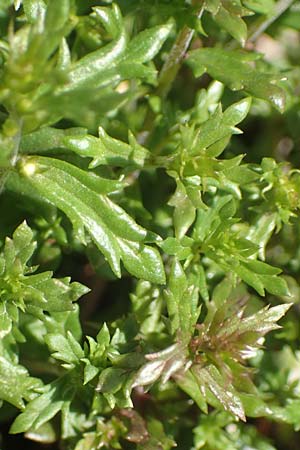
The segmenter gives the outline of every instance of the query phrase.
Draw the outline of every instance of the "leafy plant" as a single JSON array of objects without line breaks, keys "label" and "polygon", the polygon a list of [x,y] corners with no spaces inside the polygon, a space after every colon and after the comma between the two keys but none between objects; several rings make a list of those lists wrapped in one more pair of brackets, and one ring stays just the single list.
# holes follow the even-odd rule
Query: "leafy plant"
[{"label": "leafy plant", "polygon": [[300,231],[299,110],[299,24],[293,19],[300,2],[290,0],[130,1],[32,0],[7,0],[0,4],[0,165],[2,218],[0,224],[0,390],[2,450],[29,442],[67,450],[126,449],[247,449],[294,448],[294,432],[299,430],[299,316]]}]

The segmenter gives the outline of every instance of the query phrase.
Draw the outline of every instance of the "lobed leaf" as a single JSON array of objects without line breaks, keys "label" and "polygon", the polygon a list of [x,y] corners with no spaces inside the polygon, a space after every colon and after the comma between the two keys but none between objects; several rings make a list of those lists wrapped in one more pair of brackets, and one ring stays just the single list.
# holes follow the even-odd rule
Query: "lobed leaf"
[{"label": "lobed leaf", "polygon": [[256,59],[258,55],[250,53],[242,53],[235,51],[213,48],[205,48],[191,51],[188,58],[188,63],[192,68],[197,78],[206,72],[216,79],[223,83],[233,90],[244,90],[255,97],[261,98],[270,102],[282,113],[285,108],[285,93],[283,89],[276,84],[279,80],[284,78],[279,75],[274,75],[256,70],[250,63],[251,59]]},{"label": "lobed leaf", "polygon": [[29,399],[34,390],[40,386],[40,380],[30,376],[28,371],[25,367],[10,360],[3,356],[0,356],[0,399],[3,400],[20,409],[24,408],[24,403],[23,399]]},{"label": "lobed leaf", "polygon": [[114,183],[82,170],[68,163],[51,158],[41,157],[36,157],[27,160],[22,170],[24,174],[28,174],[28,168],[32,168],[33,172],[29,178],[30,184],[35,187],[37,191],[66,214],[72,223],[77,234],[81,241],[85,243],[85,231],[87,231],[91,238],[110,264],[116,276],[121,276],[120,260],[122,260],[126,269],[133,274],[153,282],[164,283],[165,279],[164,271],[161,259],[157,250],[144,244],[147,238],[147,231],[136,223],[124,210],[110,200],[105,194],[112,190]]},{"label": "lobed leaf", "polygon": [[45,337],[45,341],[52,354],[53,357],[63,362],[63,363],[67,363],[68,367],[75,367],[83,357],[84,353],[80,345],[74,337],[70,331],[68,331],[66,337],[60,334],[47,334]]},{"label": "lobed leaf", "polygon": [[27,265],[36,247],[31,230],[24,221],[15,231],[12,239],[7,238],[0,259],[0,272],[1,277],[0,281],[1,291],[1,320],[2,328],[0,332],[2,338],[12,330],[13,325],[18,325],[19,315],[19,310],[35,316],[42,320],[45,320],[44,311],[51,312],[71,311],[74,307],[73,302],[90,290],[79,283],[70,283],[70,278],[56,279],[52,277],[52,272],[44,272],[37,274],[32,274],[38,267],[31,267]]},{"label": "lobed leaf", "polygon": [[74,396],[74,386],[70,385],[70,376],[67,375],[57,379],[53,382],[43,388],[43,392],[27,404],[23,412],[17,416],[10,429],[10,433],[15,434],[24,432],[30,429],[34,430],[37,429],[58,414],[62,409],[65,402],[69,402]]}]

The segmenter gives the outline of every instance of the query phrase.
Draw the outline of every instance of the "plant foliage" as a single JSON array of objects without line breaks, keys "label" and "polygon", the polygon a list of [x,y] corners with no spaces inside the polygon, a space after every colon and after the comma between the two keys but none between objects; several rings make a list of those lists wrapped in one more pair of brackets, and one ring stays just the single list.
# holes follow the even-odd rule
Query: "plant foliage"
[{"label": "plant foliage", "polygon": [[125,449],[150,450],[188,449],[227,450],[288,448],[300,426],[299,323],[300,226],[299,87],[299,1],[283,0],[159,0],[155,1],[5,0],[0,5],[0,203],[0,392],[3,450],[10,449],[14,434],[21,449],[25,439],[67,450]]}]

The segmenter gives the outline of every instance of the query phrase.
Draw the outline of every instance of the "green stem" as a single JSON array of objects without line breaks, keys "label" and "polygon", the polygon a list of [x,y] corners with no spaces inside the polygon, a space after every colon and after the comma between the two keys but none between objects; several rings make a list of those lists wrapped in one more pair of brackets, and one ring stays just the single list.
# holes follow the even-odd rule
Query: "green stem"
[{"label": "green stem", "polygon": [[[184,26],[177,38],[162,68],[158,79],[158,83],[157,94],[163,98],[165,98],[169,92],[180,68],[183,60],[193,38],[195,31],[186,26]],[[197,18],[200,19],[203,13],[203,5],[199,10],[197,14]]]},{"label": "green stem", "polygon": [[[178,73],[195,32],[194,30],[185,25],[179,34],[162,68],[158,78],[158,85],[155,94],[163,100],[166,98]],[[145,120],[145,129],[148,139],[148,133],[152,130],[155,117],[156,117],[152,110],[149,110]],[[197,14],[197,18],[200,19],[204,10],[203,6],[201,6]]]},{"label": "green stem", "polygon": [[163,66],[159,76],[158,81],[157,95],[164,99],[167,96],[170,90],[180,68],[181,64],[188,49],[194,34],[194,30],[191,29],[186,26],[184,27],[178,36],[169,54],[168,58]]}]

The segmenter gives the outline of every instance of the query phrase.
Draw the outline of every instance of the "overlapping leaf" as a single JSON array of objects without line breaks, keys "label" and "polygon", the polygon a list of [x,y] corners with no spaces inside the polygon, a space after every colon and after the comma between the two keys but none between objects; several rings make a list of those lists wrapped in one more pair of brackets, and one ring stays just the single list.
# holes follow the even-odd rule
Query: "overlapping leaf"
[{"label": "overlapping leaf", "polygon": [[225,196],[215,200],[214,205],[206,210],[199,210],[193,236],[196,242],[201,243],[203,253],[214,261],[227,272],[232,272],[236,274],[244,281],[255,289],[260,295],[264,295],[266,290],[275,295],[288,295],[288,288],[285,280],[279,277],[281,270],[256,259],[259,247],[245,236],[233,231],[232,227],[235,222],[234,216],[236,208],[235,202],[231,196]]},{"label": "overlapping leaf", "polygon": [[16,230],[13,235],[13,239],[7,238],[5,244],[0,260],[1,311],[1,336],[2,338],[9,333],[12,329],[13,324],[18,324],[19,310],[36,316],[43,320],[43,311],[54,312],[73,310],[72,302],[78,299],[79,297],[88,292],[87,288],[78,283],[70,283],[70,278],[56,279],[52,277],[52,272],[33,273],[38,268],[27,265],[36,247],[31,229],[24,222]]},{"label": "overlapping leaf", "polygon": [[[25,437],[62,446],[69,450],[131,447],[140,450],[170,450],[178,439],[177,446],[226,450],[236,447],[268,448],[266,442],[236,420],[262,416],[299,427],[299,376],[290,359],[282,363],[279,340],[298,342],[297,317],[289,312],[284,330],[269,337],[273,350],[263,353],[263,338],[273,330],[290,305],[268,306],[249,287],[262,296],[268,291],[267,302],[275,303],[275,296],[288,296],[287,279],[293,290],[292,300],[296,301],[299,289],[292,276],[299,269],[297,212],[300,204],[299,172],[269,158],[260,165],[245,164],[238,153],[239,138],[234,138],[224,159],[219,159],[233,135],[241,132],[236,126],[249,114],[250,97],[223,109],[219,103],[225,86],[268,101],[282,112],[285,98],[281,74],[275,75],[255,53],[235,51],[234,39],[242,46],[276,20],[269,33],[276,42],[277,27],[286,24],[297,29],[297,5],[280,21],[275,0],[205,0],[200,2],[175,0],[117,2],[123,10],[108,0],[93,8],[83,0],[3,0],[0,6],[0,123],[1,127],[0,160],[2,221],[0,237],[3,248],[0,258],[0,399],[23,411],[12,425],[11,433],[27,433]],[[98,259],[96,275],[90,265],[81,265],[80,275],[98,284],[91,302],[92,312],[82,306],[83,331],[80,324],[77,306],[72,303],[87,290],[67,279],[54,279],[51,272],[40,272],[29,263],[32,256],[50,267],[47,251],[53,245],[66,257],[60,270],[68,270],[75,250],[85,259],[83,246],[90,247]],[[167,99],[160,97],[160,84],[155,92],[156,67],[179,68],[192,35],[192,50],[186,59],[198,77],[206,72],[214,79],[208,89],[201,89],[194,106],[190,106],[200,84],[190,82],[188,70],[180,70]],[[120,317],[119,297],[123,314],[127,314],[129,291],[135,281],[130,278],[113,284],[119,292],[98,309],[98,285],[111,287],[102,277],[104,272],[121,277],[122,266],[139,280],[131,297],[132,309],[127,317]],[[16,231],[12,240],[4,238],[29,212],[40,246],[36,254],[31,230],[24,223]],[[293,128],[298,106],[296,95],[287,116],[275,122],[286,129]],[[279,141],[275,137],[274,156],[285,160],[291,143]],[[279,276],[281,270],[266,263],[279,257],[290,271],[285,280]],[[285,68],[293,50],[285,51],[285,37],[279,41]],[[175,43],[170,53],[158,53],[169,36]],[[289,90],[296,93],[297,70],[292,70]],[[253,123],[260,102],[255,102],[246,125]],[[10,421],[11,409],[4,404],[1,417]],[[94,331],[94,325],[100,332],[84,339],[84,330]],[[252,10],[266,17],[246,19]],[[248,157],[253,163],[264,143]],[[254,384],[252,365],[257,369],[255,380],[263,393]],[[252,134],[241,143],[252,146]],[[196,426],[193,445],[188,433]],[[116,321],[102,325],[112,313]],[[59,226],[63,239],[51,231]],[[233,97],[225,91],[224,105]],[[37,374],[49,384],[30,376]],[[172,76],[165,80],[171,89]],[[126,142],[127,126],[136,134],[129,133]],[[265,129],[265,118],[258,122]],[[156,246],[162,250],[164,264]]]},{"label": "overlapping leaf", "polygon": [[212,301],[207,304],[208,311],[203,323],[197,327],[197,335],[192,339],[190,344],[195,362],[187,372],[180,371],[174,376],[179,386],[192,397],[203,411],[207,413],[207,403],[217,406],[222,405],[224,409],[228,411],[241,420],[245,420],[244,398],[240,393],[256,393],[251,380],[251,370],[244,365],[244,360],[251,358],[262,344],[264,335],[279,327],[277,322],[291,306],[286,304],[270,308],[266,307],[251,315],[247,315],[241,301],[234,297],[225,298],[225,284],[230,284],[230,280],[225,280],[215,291]]},{"label": "overlapping leaf", "polygon": [[229,106],[223,113],[220,104],[208,119],[196,128],[192,126],[182,128],[179,144],[171,160],[167,162],[168,174],[176,180],[177,189],[168,204],[175,207],[174,214],[174,222],[176,237],[182,238],[195,220],[197,208],[205,208],[201,194],[216,188],[229,192],[238,198],[241,198],[241,187],[257,179],[258,175],[249,168],[247,164],[242,164],[242,155],[231,159],[223,160],[217,158],[223,151],[227,145],[232,134],[238,134],[242,132],[235,126],[245,118],[249,110],[251,102],[248,98]]},{"label": "overlapping leaf", "polygon": [[59,412],[63,409],[68,407],[75,394],[76,384],[70,384],[71,377],[70,374],[64,376],[55,380],[54,382],[43,387],[42,392],[35,398],[28,403],[25,409],[16,419],[11,427],[10,432],[14,434],[23,432],[30,429],[35,430],[50,420]]},{"label": "overlapping leaf", "polygon": [[[115,89],[122,80],[139,79],[154,84],[156,79],[156,70],[147,64],[158,52],[171,31],[171,23],[147,29],[130,41],[119,9],[116,4],[111,7],[95,7],[91,17],[111,36],[111,42],[85,55],[77,61],[73,61],[66,39],[71,30],[75,28],[78,19],[74,15],[71,20],[71,5],[69,0],[57,2],[51,2],[46,6],[43,1],[31,2],[24,2],[24,10],[29,23],[12,35],[6,63],[0,85],[0,95],[8,111],[14,110],[22,119],[23,128],[29,132],[44,123],[53,123],[63,117],[95,124],[96,117],[118,107],[130,97],[131,93],[120,93]],[[8,126],[16,126],[10,119]]]}]

